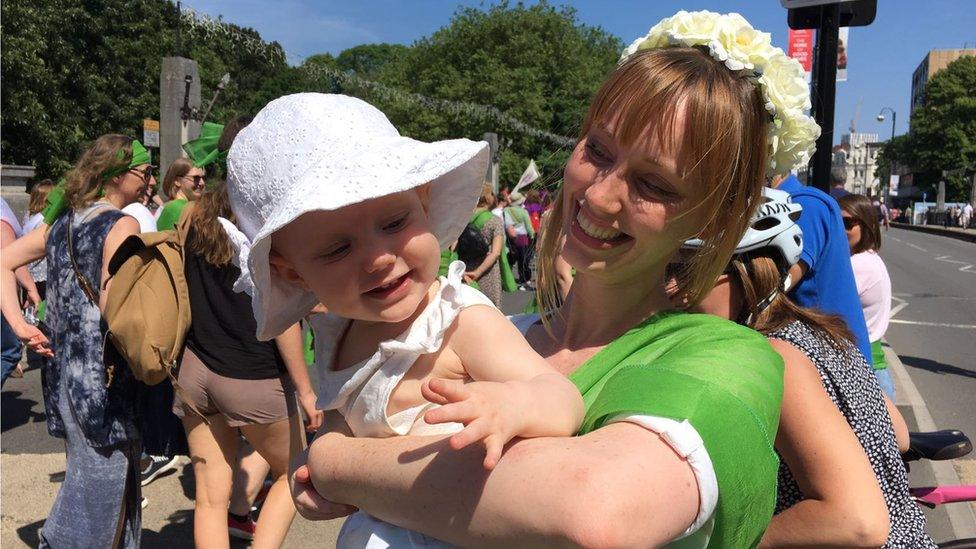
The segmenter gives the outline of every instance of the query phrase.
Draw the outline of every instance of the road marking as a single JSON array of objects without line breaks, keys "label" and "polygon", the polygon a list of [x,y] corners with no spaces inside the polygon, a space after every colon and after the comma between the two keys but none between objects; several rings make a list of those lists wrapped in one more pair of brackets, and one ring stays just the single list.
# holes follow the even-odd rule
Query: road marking
[{"label": "road marking", "polygon": [[895,315],[909,305],[909,302],[894,295],[893,294],[891,300],[899,302],[890,312],[889,319],[893,318]]},{"label": "road marking", "polygon": [[896,242],[902,243],[903,242],[902,240],[892,236],[889,236],[890,239]]},{"label": "road marking", "polygon": [[924,252],[928,252],[927,251],[926,249],[909,242],[905,242],[906,245]]},{"label": "road marking", "polygon": [[967,329],[972,329],[976,330],[976,325],[941,323],[921,321],[917,321],[900,319],[890,319],[889,322],[899,324],[914,325],[938,327],[956,328]]},{"label": "road marking", "polygon": [[948,263],[955,264],[959,264],[964,266],[958,269],[960,271],[969,273],[976,274],[976,271],[971,270],[974,265],[963,261],[958,261],[949,258],[953,257],[949,255],[941,255],[943,256],[936,257],[935,260]]}]

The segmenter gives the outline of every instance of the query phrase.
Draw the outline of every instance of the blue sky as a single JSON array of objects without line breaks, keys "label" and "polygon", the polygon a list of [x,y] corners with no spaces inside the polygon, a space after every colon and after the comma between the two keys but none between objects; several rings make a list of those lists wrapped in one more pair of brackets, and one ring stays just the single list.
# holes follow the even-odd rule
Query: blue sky
[{"label": "blue sky", "polygon": [[[971,0],[879,0],[877,17],[871,26],[852,28],[850,32],[848,81],[838,83],[833,142],[838,143],[842,134],[846,133],[860,101],[862,106],[856,122],[858,131],[879,134],[882,140],[890,135],[890,119],[878,124],[875,117],[883,106],[891,107],[898,113],[896,134],[907,132],[912,73],[929,50],[976,46],[976,4]],[[396,1],[392,0],[188,0],[184,5],[198,12],[258,30],[263,38],[281,43],[294,63],[311,54],[325,52],[336,54],[349,47],[365,43],[389,42],[408,45],[446,25],[459,5],[484,6],[492,2],[437,0]],[[772,34],[774,44],[786,49],[787,32],[786,13],[777,0],[741,0],[737,2],[714,0],[579,0],[549,3],[576,7],[581,22],[601,27],[621,38],[625,44],[645,33],[654,23],[680,9],[693,10],[704,9],[721,12],[738,11],[756,27]]]}]

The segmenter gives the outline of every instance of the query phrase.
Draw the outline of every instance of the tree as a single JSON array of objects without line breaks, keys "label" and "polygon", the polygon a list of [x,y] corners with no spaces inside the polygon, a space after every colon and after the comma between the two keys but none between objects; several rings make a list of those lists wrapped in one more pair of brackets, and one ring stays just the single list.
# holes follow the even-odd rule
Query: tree
[{"label": "tree", "polygon": [[972,174],[976,172],[976,56],[964,56],[953,62],[933,76],[925,85],[925,103],[912,114],[911,132],[906,140],[896,142],[894,147],[883,149],[882,154],[894,153],[894,158],[900,162],[910,164],[915,170],[915,183],[932,195],[942,175],[942,170],[948,171],[946,197],[948,201],[960,201],[969,199]]},{"label": "tree", "polygon": [[[479,140],[485,132],[498,132],[503,147],[501,177],[502,185],[513,185],[531,158],[535,158],[547,181],[558,178],[569,151],[567,145],[557,145],[535,133],[514,127],[507,120],[513,119],[543,131],[570,137],[576,136],[590,100],[605,76],[614,68],[622,46],[620,40],[601,29],[580,24],[573,8],[556,8],[543,1],[533,6],[498,4],[487,9],[461,8],[456,12],[449,25],[422,39],[376,71],[376,80],[389,87],[467,105],[448,109],[430,109],[404,94],[376,94],[367,89],[350,91],[371,101],[384,111],[404,134],[428,140],[463,136]],[[487,115],[477,105],[494,106],[509,118]]]},{"label": "tree", "polygon": [[[0,3],[0,47],[3,51],[0,66],[3,84],[0,149],[5,163],[35,165],[40,177],[60,178],[90,141],[105,133],[119,133],[139,137],[143,118],[159,118],[159,77],[162,57],[175,54],[178,15],[175,4],[156,0],[50,0],[45,2],[11,0]],[[183,55],[197,59],[206,100],[223,73],[231,73],[232,81],[210,116],[219,122],[239,113],[253,113],[263,105],[259,91],[276,74],[287,70],[280,45],[263,42],[256,31],[222,23],[190,26],[184,16]],[[241,47],[242,40],[248,40],[248,47]]]}]

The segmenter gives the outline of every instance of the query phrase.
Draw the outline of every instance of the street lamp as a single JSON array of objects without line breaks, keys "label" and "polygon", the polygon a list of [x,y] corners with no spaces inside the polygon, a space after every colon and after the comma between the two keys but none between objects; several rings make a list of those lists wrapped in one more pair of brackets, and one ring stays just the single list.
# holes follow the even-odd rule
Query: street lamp
[{"label": "street lamp", "polygon": [[[891,107],[883,107],[879,112],[876,118],[878,122],[884,122],[885,118],[885,111],[888,111],[891,115],[891,137],[889,142],[889,146],[893,147],[893,139],[895,135],[895,128],[897,113]],[[893,155],[894,151],[892,147],[890,151],[892,157],[890,161],[889,174],[889,183],[891,180],[891,176],[894,175],[894,171],[895,165]],[[882,194],[881,199],[882,203],[885,201],[887,184],[882,183]]]}]

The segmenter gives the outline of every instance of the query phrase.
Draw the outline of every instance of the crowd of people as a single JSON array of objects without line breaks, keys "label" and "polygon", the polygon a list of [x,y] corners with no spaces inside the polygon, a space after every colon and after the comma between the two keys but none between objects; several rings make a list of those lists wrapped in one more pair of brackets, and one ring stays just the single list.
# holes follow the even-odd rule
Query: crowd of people
[{"label": "crowd of people", "polygon": [[[401,136],[382,112],[358,98],[308,92],[275,99],[254,115],[210,126],[164,174],[162,201],[146,149],[131,137],[107,134],[95,140],[59,185],[36,188],[29,208],[35,228],[26,232],[4,204],[1,276],[5,381],[17,362],[7,349],[24,345],[44,358],[44,401],[49,433],[66,440],[67,474],[40,535],[42,547],[139,546],[142,485],[173,467],[176,455],[189,454],[195,479],[194,544],[227,548],[231,534],[252,538],[256,547],[280,547],[296,512],[314,521],[348,516],[337,539],[340,548],[550,544],[707,547],[847,546],[935,547],[909,491],[901,453],[907,449],[907,427],[891,400],[894,390],[881,343],[890,315],[891,283],[879,254],[882,232],[869,197],[833,197],[789,175],[809,158],[816,137],[805,84],[775,80],[799,69],[740,16],[681,12],[632,44],[596,93],[556,190],[496,193],[486,182],[488,144],[462,138],[428,143]],[[180,234],[192,320],[174,385],[142,385],[128,369],[102,355],[112,258],[128,237],[156,229]],[[499,309],[503,292],[534,289],[537,311],[506,318]],[[43,323],[29,322],[23,305],[47,304]],[[250,509],[264,486],[263,505],[256,523]],[[319,372],[317,387],[309,378],[307,351]],[[304,431],[318,432],[306,451]]]}]

